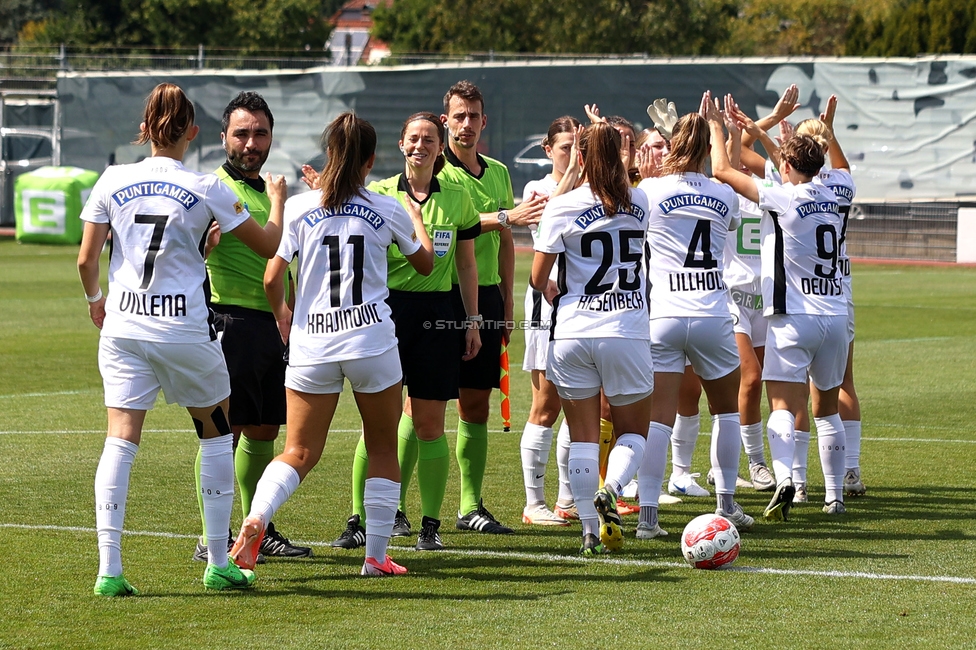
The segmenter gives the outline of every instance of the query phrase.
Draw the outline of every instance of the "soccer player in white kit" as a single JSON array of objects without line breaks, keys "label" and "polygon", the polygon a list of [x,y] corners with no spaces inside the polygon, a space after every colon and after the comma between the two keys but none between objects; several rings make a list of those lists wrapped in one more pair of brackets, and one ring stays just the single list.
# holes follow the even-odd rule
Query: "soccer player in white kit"
[{"label": "soccer player in white kit", "polygon": [[728,290],[722,278],[725,239],[739,224],[738,196],[729,188],[703,175],[709,149],[709,128],[704,116],[694,113],[683,116],[675,126],[669,155],[664,164],[664,177],[644,180],[638,187],[646,192],[650,208],[648,241],[650,248],[649,276],[651,285],[651,334],[655,373],[651,421],[644,458],[638,473],[641,511],[638,538],[649,539],[667,534],[657,523],[658,489],[664,477],[667,449],[676,417],[679,392],[685,372],[685,358],[689,360],[708,397],[712,418],[711,458],[716,483],[717,513],[731,520],[741,530],[749,530],[754,522],[734,500],[740,448],[739,416],[737,399],[740,380],[739,361],[728,304]]},{"label": "soccer player in white kit", "polygon": [[[166,83],[158,85],[147,99],[137,144],[151,144],[151,156],[136,164],[109,167],[96,184],[80,218],[86,223],[77,264],[93,322],[101,331],[98,358],[108,414],[108,433],[95,478],[96,524],[100,565],[93,593],[104,596],[124,596],[139,593],[122,575],[121,540],[130,474],[147,412],[162,389],[167,401],[188,408],[201,444],[200,472],[209,555],[203,581],[209,590],[242,589],[253,585],[254,575],[227,562],[227,535],[234,495],[234,472],[231,429],[228,421],[230,385],[228,372],[205,299],[204,245],[213,219],[224,233],[230,232],[260,255],[270,258],[279,244],[285,187],[283,176],[268,181],[273,208],[265,229],[252,219],[233,192],[214,175],[185,170],[181,161],[200,128],[194,125],[194,107],[179,87]],[[99,256],[111,231],[108,296],[103,296],[99,284]]]},{"label": "soccer player in white kit", "polygon": [[[643,265],[648,205],[643,192],[631,188],[619,153],[621,140],[617,131],[607,123],[591,124],[579,138],[578,147],[584,183],[579,188],[549,200],[540,223],[530,281],[532,287],[553,297],[553,321],[546,376],[556,385],[569,426],[572,439],[569,462],[570,480],[583,532],[582,556],[604,553],[608,542],[621,542],[620,517],[616,509],[617,493],[635,472],[641,460],[650,414],[650,397],[653,387],[645,276]],[[609,401],[618,441],[610,453],[604,488],[599,488],[600,387]],[[552,284],[548,277],[558,258],[558,280]]]},{"label": "soccer player in white kit", "polygon": [[800,134],[822,136],[828,143],[827,153],[831,169],[823,169],[817,178],[835,193],[843,220],[843,224],[839,241],[840,250],[839,259],[848,305],[848,331],[850,339],[848,359],[839,397],[839,407],[846,438],[846,453],[844,487],[846,496],[862,496],[867,492],[860,474],[861,422],[860,403],[854,386],[853,371],[854,340],[855,324],[850,261],[847,254],[846,237],[849,216],[856,187],[850,173],[850,165],[834,135],[833,120],[837,104],[837,96],[831,95],[819,120],[806,120],[797,125],[796,132]]},{"label": "soccer player in white kit", "polygon": [[847,304],[839,262],[839,240],[843,223],[834,193],[822,184],[813,181],[824,164],[824,141],[801,135],[790,138],[780,150],[783,185],[751,178],[732,167],[722,145],[722,116],[714,106],[708,111],[712,137],[712,166],[715,177],[733,187],[737,193],[758,204],[770,216],[761,223],[762,285],[764,312],[769,319],[763,376],[771,411],[766,428],[777,486],[763,517],[769,520],[786,520],[795,491],[792,476],[795,413],[806,404],[808,374],[812,386],[811,395],[826,489],[824,512],[837,515],[846,511],[843,502],[844,430],[838,411],[839,391],[848,357]]},{"label": "soccer player in white kit", "polygon": [[[367,190],[363,184],[375,161],[376,133],[370,124],[351,113],[343,113],[330,124],[324,136],[328,161],[320,177],[320,190],[292,197],[285,205],[285,226],[280,247],[265,272],[265,288],[283,340],[290,345],[289,361],[286,373],[287,434],[284,452],[268,465],[257,486],[252,505],[231,554],[240,566],[253,567],[267,523],[320,459],[345,379],[349,379],[363,422],[363,432],[369,456],[364,502],[367,514],[366,556],[361,575],[390,576],[407,573],[386,554],[400,493],[400,472],[397,457],[397,428],[399,419],[402,373],[387,289],[387,248],[394,243],[421,274],[429,274],[433,268],[433,245],[425,230],[419,208],[411,205],[410,215],[396,199]],[[299,269],[294,314],[286,305],[282,281],[290,263],[297,256]]]},{"label": "soccer player in white kit", "polygon": [[[568,425],[564,417],[557,439],[557,463],[559,474],[559,492],[555,513],[546,506],[544,487],[545,474],[553,439],[553,427],[561,409],[555,386],[546,378],[549,332],[552,308],[541,292],[527,285],[524,308],[529,327],[525,329],[525,346],[523,369],[531,373],[532,402],[520,443],[526,502],[522,517],[524,524],[568,526],[566,515],[575,518],[575,510],[568,472],[568,461],[570,445]],[[578,176],[574,143],[579,121],[569,115],[553,120],[542,143],[545,153],[552,161],[552,171],[542,179],[528,182],[523,191],[523,202],[537,195],[552,197],[562,185],[572,189]],[[538,237],[538,227],[530,226],[534,240]],[[570,176],[562,183],[568,171]],[[554,273],[550,279],[556,280]]]}]

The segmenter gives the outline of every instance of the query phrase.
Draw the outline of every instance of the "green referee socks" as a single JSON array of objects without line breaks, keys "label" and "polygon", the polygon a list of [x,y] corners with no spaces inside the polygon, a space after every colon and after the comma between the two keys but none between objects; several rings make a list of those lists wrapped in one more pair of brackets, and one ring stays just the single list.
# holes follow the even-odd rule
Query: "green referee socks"
[{"label": "green referee socks", "polygon": [[[412,418],[404,413],[400,417],[398,429],[398,458],[401,474],[401,480],[399,510],[406,513],[406,497],[408,486],[418,460],[418,441]],[[363,474],[365,482],[365,468]]]},{"label": "green referee socks", "polygon": [[364,503],[365,486],[367,478],[368,466],[368,457],[364,437],[361,435],[358,442],[355,454],[352,472],[352,496],[353,514],[360,515],[360,525],[366,527],[366,515]]},{"label": "green referee socks", "polygon": [[480,502],[487,461],[488,439],[488,428],[487,423],[481,424],[469,423],[459,419],[456,456],[460,471],[461,485],[461,494],[459,515],[464,516],[476,510]]},{"label": "green referee socks", "polygon": [[440,512],[446,491],[449,469],[449,448],[446,437],[442,435],[434,441],[418,440],[417,480],[420,491],[422,515],[440,520]]},{"label": "green referee socks", "polygon": [[240,492],[241,502],[244,519],[250,514],[251,503],[258,483],[265,469],[274,457],[274,441],[267,441],[253,440],[241,435],[235,454],[235,472]]}]

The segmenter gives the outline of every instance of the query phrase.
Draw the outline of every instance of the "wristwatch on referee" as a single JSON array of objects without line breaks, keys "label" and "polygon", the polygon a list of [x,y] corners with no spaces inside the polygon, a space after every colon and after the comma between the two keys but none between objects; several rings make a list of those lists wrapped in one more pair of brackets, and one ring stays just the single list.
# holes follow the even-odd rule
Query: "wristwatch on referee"
[{"label": "wristwatch on referee", "polygon": [[509,229],[512,227],[509,221],[509,216],[507,211],[501,208],[497,213],[497,219],[500,226],[505,229]]},{"label": "wristwatch on referee", "polygon": [[469,315],[465,318],[466,328],[471,328],[480,329],[484,321],[483,315],[479,314]]}]

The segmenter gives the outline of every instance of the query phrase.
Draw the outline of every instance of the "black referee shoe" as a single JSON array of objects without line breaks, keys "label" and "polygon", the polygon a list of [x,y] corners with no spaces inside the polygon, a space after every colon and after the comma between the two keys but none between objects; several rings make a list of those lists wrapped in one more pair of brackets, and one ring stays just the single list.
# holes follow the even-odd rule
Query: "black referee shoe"
[{"label": "black referee shoe", "polygon": [[500,524],[488,510],[483,506],[483,499],[479,501],[479,507],[474,511],[463,516],[459,515],[456,522],[456,528],[459,530],[469,530],[489,534],[514,534],[513,529]]},{"label": "black referee shoe", "polygon": [[439,534],[439,529],[442,521],[425,516],[422,519],[422,525],[416,546],[416,550],[429,550],[427,551],[441,550],[445,548]]},{"label": "black referee shoe", "polygon": [[391,533],[391,537],[406,537],[411,536],[411,525],[404,512],[398,509],[395,515],[394,525]]},{"label": "black referee shoe", "polygon": [[267,557],[301,558],[311,557],[313,553],[310,547],[295,546],[279,532],[275,528],[273,523],[269,522],[266,529],[265,534],[260,546],[260,553]]},{"label": "black referee shoe", "polygon": [[347,521],[347,527],[339,537],[331,543],[332,547],[352,550],[365,546],[366,536],[366,532],[364,527],[360,525],[360,516],[354,513]]}]

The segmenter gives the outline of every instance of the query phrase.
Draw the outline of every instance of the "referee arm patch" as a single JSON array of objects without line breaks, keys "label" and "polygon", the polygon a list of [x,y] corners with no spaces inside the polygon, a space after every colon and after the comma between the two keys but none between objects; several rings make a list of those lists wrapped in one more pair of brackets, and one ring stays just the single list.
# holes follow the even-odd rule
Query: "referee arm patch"
[{"label": "referee arm patch", "polygon": [[466,229],[461,229],[457,231],[457,236],[458,240],[473,240],[481,234],[481,225],[479,221],[478,223],[471,227]]}]

